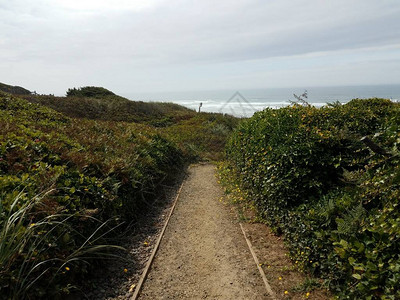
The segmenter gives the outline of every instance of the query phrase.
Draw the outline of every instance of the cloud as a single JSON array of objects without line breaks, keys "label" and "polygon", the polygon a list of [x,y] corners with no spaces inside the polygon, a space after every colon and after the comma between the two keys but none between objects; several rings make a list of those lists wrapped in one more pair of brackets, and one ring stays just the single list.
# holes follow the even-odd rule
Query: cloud
[{"label": "cloud", "polygon": [[[256,60],[265,68],[273,64],[276,72],[280,69],[290,73],[290,67],[284,60],[293,61],[293,57],[305,55],[320,56],[319,60],[306,58],[302,61],[334,69],[332,55],[321,56],[321,53],[338,53],[334,60],[368,60],[373,52],[365,49],[400,46],[400,22],[398,18],[400,7],[398,1],[382,0],[327,1],[311,0],[237,0],[203,1],[185,0],[152,0],[148,1],[130,0],[65,0],[20,0],[8,1],[0,0],[0,80],[6,81],[10,74],[4,67],[11,66],[15,73],[21,72],[28,66],[35,67],[39,77],[59,72],[59,82],[75,82],[75,78],[81,78],[76,73],[85,74],[84,78],[94,78],[100,82],[100,74],[120,74],[124,76],[113,75],[113,80],[104,75],[105,81],[102,85],[114,84],[117,80],[128,89],[128,77],[143,81],[142,86],[148,88],[153,78],[159,80],[159,70],[167,70],[164,74],[174,74],[173,87],[179,87],[179,81],[187,80],[178,76],[193,77],[193,81],[188,86],[197,86],[196,80],[207,83],[206,75],[198,70],[206,66],[208,70],[226,69],[216,73],[226,76],[232,64],[247,73],[257,74],[257,63],[248,63]],[[353,51],[354,55],[350,57],[342,51]],[[189,76],[177,70],[194,73]],[[226,77],[220,80],[226,82],[231,77]],[[148,78],[139,79],[144,73]],[[261,82],[261,77],[253,82]],[[172,87],[164,85],[164,90]],[[393,54],[394,59],[400,59]]]},{"label": "cloud", "polygon": [[144,1],[140,0],[112,0],[114,1],[106,0],[84,0],[86,1],[78,0],[48,0],[47,4],[54,7],[58,7],[75,11],[103,12],[116,11],[140,11],[144,10],[149,9],[157,5],[161,1],[157,0],[148,0]]}]

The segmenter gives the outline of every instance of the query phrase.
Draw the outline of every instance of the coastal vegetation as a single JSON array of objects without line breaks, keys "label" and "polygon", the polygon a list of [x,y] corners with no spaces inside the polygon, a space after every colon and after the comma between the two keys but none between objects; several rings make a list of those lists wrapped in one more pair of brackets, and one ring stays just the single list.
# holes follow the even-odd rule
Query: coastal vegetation
[{"label": "coastal vegetation", "polygon": [[239,125],[228,142],[226,150],[227,163],[221,168],[221,173],[234,178],[247,200],[254,204],[261,220],[270,225],[277,234],[283,235],[289,248],[291,258],[300,269],[324,279],[326,286],[340,299],[400,299],[400,293],[400,215],[399,211],[400,187],[399,149],[400,141],[400,105],[387,100],[379,99],[355,99],[344,105],[336,103],[319,108],[312,107],[305,101],[280,109],[265,109]]},{"label": "coastal vegetation", "polygon": [[18,86],[13,86],[6,84],[0,82],[0,91],[12,94],[19,95],[28,95],[32,92],[22,87]]},{"label": "coastal vegetation", "polygon": [[28,93],[16,96],[9,93],[0,93],[0,299],[61,299],[106,259],[115,259],[116,251],[123,250],[115,237],[129,226],[138,226],[135,221],[151,208],[162,186],[173,181],[188,163],[204,160],[225,160],[220,170],[221,176],[227,177],[244,198],[256,208],[258,219],[268,224],[275,233],[284,237],[294,264],[301,270],[324,280],[326,286],[340,299],[400,299],[400,215],[399,210],[400,188],[400,105],[384,99],[353,100],[346,104],[335,103],[319,108],[312,107],[300,95],[299,102],[280,109],[267,108],[248,119],[240,120],[231,116],[213,113],[199,113],[173,103],[149,103],[129,100],[101,87],[69,88],[66,98]]},{"label": "coastal vegetation", "polygon": [[121,249],[114,237],[150,208],[161,186],[173,181],[175,176],[190,162],[221,157],[227,138],[237,122],[236,118],[217,114],[197,113],[175,104],[134,102],[110,93],[87,96],[83,95],[64,97],[29,95],[20,98],[7,93],[0,94],[0,299],[11,299],[62,298],[101,261],[115,257],[115,250]]},{"label": "coastal vegetation", "polygon": [[46,106],[73,118],[82,118],[96,120],[133,122],[140,123],[146,122],[159,127],[170,125],[182,118],[189,118],[194,116],[195,112],[185,107],[171,103],[158,103],[152,102],[132,101],[117,95],[110,94],[106,92],[102,96],[102,90],[98,91],[92,89],[87,93],[93,96],[85,96],[78,93],[73,93],[66,97],[57,97],[50,95],[26,95],[22,97],[30,102]]}]

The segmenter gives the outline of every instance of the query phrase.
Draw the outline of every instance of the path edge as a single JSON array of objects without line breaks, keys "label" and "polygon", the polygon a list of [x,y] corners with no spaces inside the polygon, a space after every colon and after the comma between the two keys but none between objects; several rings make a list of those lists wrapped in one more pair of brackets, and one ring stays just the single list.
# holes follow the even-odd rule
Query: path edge
[{"label": "path edge", "polygon": [[253,248],[251,242],[248,238],[244,229],[241,223],[239,223],[241,229],[248,246],[251,253],[259,271],[265,285],[266,290],[273,300],[277,300],[276,295],[273,291],[270,285],[262,268],[257,257]]},{"label": "path edge", "polygon": [[161,232],[156,243],[151,255],[144,270],[136,287],[133,296],[129,299],[132,300],[137,300],[139,296],[142,289],[144,283],[147,277],[152,264],[156,254],[159,248],[160,244],[165,232],[168,225],[170,219],[173,213],[185,181],[184,179],[177,193],[177,194],[168,216]]}]

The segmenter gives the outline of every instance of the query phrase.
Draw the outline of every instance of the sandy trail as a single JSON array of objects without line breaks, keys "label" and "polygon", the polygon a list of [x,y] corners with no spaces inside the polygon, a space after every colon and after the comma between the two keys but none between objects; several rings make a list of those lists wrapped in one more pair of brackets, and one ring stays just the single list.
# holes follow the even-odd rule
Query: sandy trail
[{"label": "sandy trail", "polygon": [[149,274],[139,298],[143,300],[148,299],[269,299],[266,290],[239,226],[227,207],[218,201],[222,195],[222,191],[215,178],[215,167],[211,165],[198,165],[189,169],[189,176],[185,181],[177,204]]}]

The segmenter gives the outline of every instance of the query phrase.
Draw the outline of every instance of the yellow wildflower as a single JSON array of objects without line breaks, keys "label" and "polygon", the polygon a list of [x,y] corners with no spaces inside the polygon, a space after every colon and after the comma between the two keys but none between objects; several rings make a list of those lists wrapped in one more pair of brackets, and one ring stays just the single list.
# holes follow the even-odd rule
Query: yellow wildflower
[{"label": "yellow wildflower", "polygon": [[65,266],[65,270],[68,271],[71,269],[67,266],[66,268]]},{"label": "yellow wildflower", "polygon": [[278,280],[282,280],[282,277],[279,277]]},{"label": "yellow wildflower", "polygon": [[284,292],[285,295],[288,295],[289,293],[286,289]]},{"label": "yellow wildflower", "polygon": [[129,272],[128,271],[125,267],[123,271],[125,272],[123,273],[125,273]]},{"label": "yellow wildflower", "polygon": [[307,292],[305,296],[307,298],[310,296],[310,292]]}]

